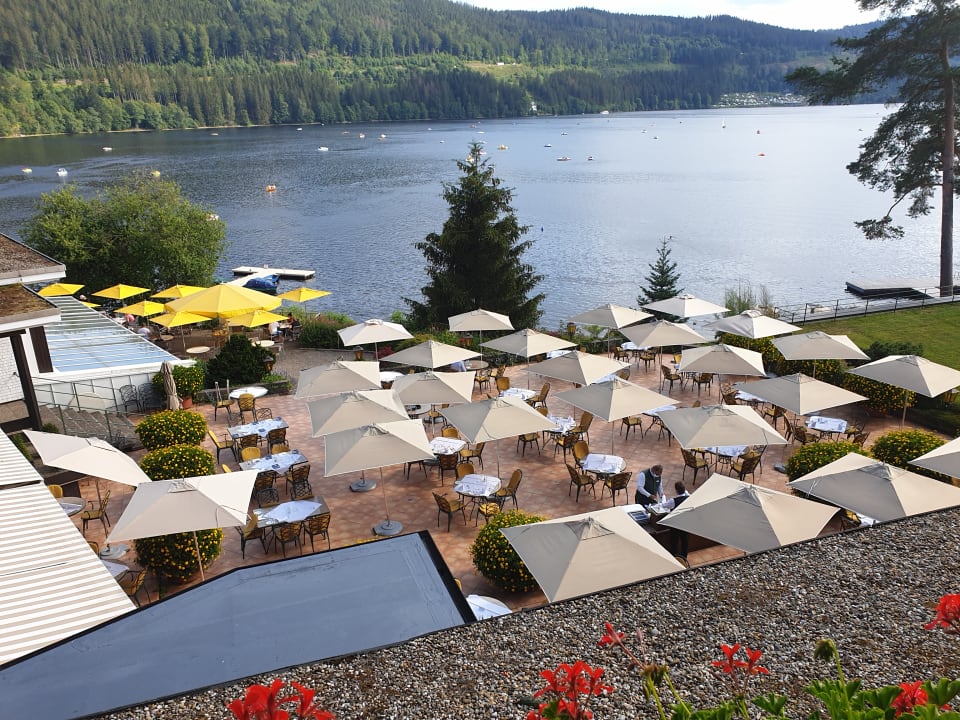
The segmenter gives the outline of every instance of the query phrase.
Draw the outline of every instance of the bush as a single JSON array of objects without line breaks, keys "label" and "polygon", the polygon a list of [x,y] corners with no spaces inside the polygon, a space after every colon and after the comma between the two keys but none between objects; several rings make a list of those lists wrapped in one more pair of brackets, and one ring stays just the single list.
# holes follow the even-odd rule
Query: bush
[{"label": "bush", "polygon": [[853,443],[844,441],[809,443],[799,447],[788,460],[786,464],[786,473],[790,481],[794,480],[845,456],[851,452],[856,452],[863,455],[869,455],[866,451]]},{"label": "bush", "polygon": [[233,385],[240,386],[258,383],[266,371],[265,361],[273,358],[272,354],[267,349],[252,344],[245,336],[235,334],[223,345],[218,354],[207,363],[207,376],[210,380],[220,382],[223,386],[228,379]]},{"label": "bush", "polygon": [[[904,389],[847,372],[843,380],[843,387],[848,390],[866,396],[868,400],[868,409],[878,413],[900,413],[904,406]],[[916,399],[916,393],[906,391],[906,402],[908,406],[913,405]]]},{"label": "bush", "polygon": [[871,448],[871,454],[876,459],[897,467],[919,472],[923,470],[915,466],[909,465],[909,461],[914,459],[943,445],[945,441],[936,435],[920,430],[901,430],[885,434],[876,439]]},{"label": "bush", "polygon": [[304,320],[301,326],[299,340],[300,346],[315,348],[338,348],[342,346],[337,330],[356,324],[350,317],[339,313],[318,313],[315,317]]},{"label": "bush", "polygon": [[214,473],[214,458],[210,452],[196,445],[190,444],[178,444],[159,448],[147,453],[140,462],[140,467],[151,480],[162,480],[209,475]]},{"label": "bush", "polygon": [[543,517],[528,514],[518,510],[494,515],[480,531],[470,549],[474,565],[485,578],[501,589],[510,592],[527,592],[535,589],[539,586],[516,552],[501,532],[501,528],[528,524],[543,521]]},{"label": "bush", "polygon": [[871,361],[878,360],[893,355],[913,355],[922,356],[923,352],[923,348],[922,344],[907,342],[909,341],[875,341],[863,351],[867,354]]},{"label": "bush", "polygon": [[199,445],[207,433],[207,424],[205,418],[198,413],[186,410],[168,410],[156,413],[145,418],[137,425],[135,432],[146,449],[153,450],[181,444],[194,445]]},{"label": "bush", "polygon": [[[173,366],[172,372],[178,396],[182,398],[191,398],[203,388],[205,379],[205,371],[203,365],[199,361],[192,366]],[[161,398],[165,396],[163,373],[156,373],[151,380],[155,395]]]}]

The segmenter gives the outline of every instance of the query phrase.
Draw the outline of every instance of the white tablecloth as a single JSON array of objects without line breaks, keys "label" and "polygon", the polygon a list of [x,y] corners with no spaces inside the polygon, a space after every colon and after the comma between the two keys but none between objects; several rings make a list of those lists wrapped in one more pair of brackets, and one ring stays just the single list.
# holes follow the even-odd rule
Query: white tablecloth
[{"label": "white tablecloth", "polygon": [[321,510],[325,506],[319,502],[304,500],[297,500],[282,503],[266,511],[254,510],[259,519],[258,525],[262,526],[301,521]]},{"label": "white tablecloth", "polygon": [[563,434],[569,432],[577,423],[573,417],[564,417],[552,415],[548,415],[546,418],[558,426],[558,430],[553,430],[547,431],[553,433],[558,433]]},{"label": "white tablecloth", "polygon": [[244,394],[250,394],[257,398],[265,396],[268,392],[266,388],[259,386],[248,386],[246,387],[240,387],[232,390],[229,395],[230,398],[237,399]]},{"label": "white tablecloth", "polygon": [[808,428],[822,432],[835,433],[841,433],[845,431],[847,427],[847,421],[839,418],[834,418],[819,416],[813,416],[808,419],[807,424]]},{"label": "white tablecloth", "polygon": [[498,477],[479,474],[468,474],[456,482],[454,486],[454,491],[461,495],[473,497],[487,497],[499,490],[501,486],[501,482]]},{"label": "white tablecloth", "polygon": [[252,434],[257,434],[262,437],[266,437],[270,430],[277,429],[287,428],[288,424],[280,417],[275,417],[238,426],[229,427],[228,432],[234,440]]},{"label": "white tablecloth", "polygon": [[451,455],[456,453],[466,446],[466,442],[460,439],[441,437],[435,437],[430,442],[431,451],[436,455]]},{"label": "white tablecloth", "polygon": [[714,446],[703,448],[706,451],[715,455],[731,458],[737,457],[747,450],[748,446],[744,445],[738,445],[734,446]]},{"label": "white tablecloth", "polygon": [[652,416],[654,417],[659,416],[660,413],[677,409],[676,408],[675,405],[667,405],[643,411],[644,415]]},{"label": "white tablecloth", "polygon": [[582,467],[584,471],[602,474],[613,474],[623,471],[626,466],[625,460],[621,457],[613,455],[594,453],[589,453],[584,460]]},{"label": "white tablecloth", "polygon": [[570,349],[562,349],[560,350],[556,350],[548,351],[546,354],[547,359],[550,359],[563,356],[573,351]]},{"label": "white tablecloth", "polygon": [[274,470],[279,474],[284,474],[294,464],[300,462],[304,462],[308,459],[297,450],[289,451],[265,456],[240,463],[241,470]]},{"label": "white tablecloth", "polygon": [[466,598],[477,620],[481,620],[511,613],[509,606],[494,598],[472,594]]},{"label": "white tablecloth", "polygon": [[512,387],[499,393],[503,396],[513,396],[521,398],[523,400],[527,400],[537,395],[539,391],[525,388]]},{"label": "white tablecloth", "polygon": [[101,560],[106,569],[110,572],[111,576],[115,578],[126,572],[129,568],[125,565],[107,560]]}]

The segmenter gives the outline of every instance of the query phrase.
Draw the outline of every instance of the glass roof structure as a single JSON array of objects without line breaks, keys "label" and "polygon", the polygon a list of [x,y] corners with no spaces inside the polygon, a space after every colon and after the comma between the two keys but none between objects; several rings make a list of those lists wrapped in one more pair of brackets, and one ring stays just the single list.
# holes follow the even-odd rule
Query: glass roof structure
[{"label": "glass roof structure", "polygon": [[159,365],[165,361],[179,362],[176,357],[97,311],[84,305],[72,295],[46,298],[60,309],[61,322],[46,324],[45,332],[52,362],[56,372],[65,373],[89,371],[116,370],[129,367]]}]

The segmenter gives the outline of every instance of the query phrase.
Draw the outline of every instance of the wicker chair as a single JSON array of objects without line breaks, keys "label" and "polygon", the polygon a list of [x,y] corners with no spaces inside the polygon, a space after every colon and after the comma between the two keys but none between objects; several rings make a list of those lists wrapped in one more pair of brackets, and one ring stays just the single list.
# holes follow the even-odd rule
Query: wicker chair
[{"label": "wicker chair", "polygon": [[328,545],[328,551],[331,547],[331,543],[329,533],[329,528],[331,517],[330,513],[325,513],[321,514],[308,516],[303,522],[303,532],[305,537],[309,536],[311,544],[311,550],[314,551],[314,537],[319,536],[327,541]]},{"label": "wicker chair", "polygon": [[612,503],[615,507],[617,494],[622,491],[627,497],[627,489],[633,472],[628,471],[622,472],[607,476],[603,479],[603,486],[601,489],[601,497],[602,499],[604,489],[609,489],[611,493]]},{"label": "wicker chair", "polygon": [[147,602],[150,601],[149,591],[143,586],[147,573],[146,569],[137,570],[129,569],[117,577],[117,582],[129,598],[133,599],[136,605],[140,608],[140,602],[138,596],[141,589],[147,594]]},{"label": "wicker chair", "polygon": [[110,490],[106,490],[102,495],[98,503],[95,504],[93,500],[89,501],[91,508],[82,512],[80,516],[82,523],[82,534],[85,534],[88,523],[94,520],[99,520],[102,524],[106,535],[110,521],[107,512],[107,507],[110,496]]},{"label": "wicker chair", "polygon": [[449,532],[453,515],[457,512],[461,512],[466,526],[467,522],[465,512],[465,503],[460,499],[452,500],[446,497],[446,495],[434,492],[433,494],[438,508],[438,516],[437,525],[440,526],[440,521],[441,513],[445,513],[448,518],[448,532]]},{"label": "wicker chair", "polygon": [[573,454],[575,463],[578,468],[582,467],[582,465],[585,459],[590,452],[588,442],[581,440],[575,443],[573,447]]},{"label": "wicker chair", "polygon": [[621,434],[626,428],[626,434],[625,439],[630,438],[628,437],[632,429],[635,433],[638,429],[641,437],[641,439],[644,435],[644,431],[642,423],[642,416],[638,415],[634,416],[629,416],[621,419]]},{"label": "wicker chair", "polygon": [[476,514],[475,525],[479,523],[479,518],[482,514],[485,520],[485,525],[489,520],[489,518],[502,512],[502,507],[498,502],[492,501],[480,502],[476,507]]},{"label": "wicker chair", "polygon": [[706,474],[709,474],[710,468],[710,463],[701,455],[691,450],[680,448],[684,462],[684,467],[681,479],[685,479],[685,470],[690,467],[693,471],[693,485],[696,484],[697,475],[700,470],[704,470]]},{"label": "wicker chair", "polygon": [[240,538],[241,556],[245,560],[245,547],[248,541],[259,539],[261,543],[264,553],[266,553],[266,536],[264,528],[258,526],[258,517],[251,512],[248,516],[246,526],[236,528]]},{"label": "wicker chair", "polygon": [[750,474],[752,481],[755,481],[755,472],[760,463],[761,457],[760,453],[751,450],[741,455],[732,462],[730,468],[730,474],[736,476],[739,480],[744,481],[746,476]]},{"label": "wicker chair", "polygon": [[238,409],[241,421],[241,423],[244,422],[244,414],[249,412],[251,420],[255,417],[256,407],[256,399],[251,393],[244,393],[238,397]]},{"label": "wicker chair", "polygon": [[444,485],[444,477],[447,472],[452,472],[456,476],[457,469],[460,459],[459,453],[439,455],[437,466],[439,470],[441,485]]},{"label": "wicker chair", "polygon": [[502,507],[507,499],[512,499],[516,508],[518,508],[517,492],[523,476],[522,470],[515,469],[507,486],[496,491],[492,498]]},{"label": "wicker chair", "polygon": [[[298,485],[302,487],[305,482],[309,488],[309,478],[311,467],[309,462],[304,461],[293,464],[286,473],[286,485],[289,497],[293,498],[293,488]],[[313,495],[312,488],[310,494]]]},{"label": "wicker chair", "polygon": [[568,491],[568,496],[571,494],[574,486],[577,488],[576,501],[579,502],[579,496],[584,488],[589,487],[596,498],[596,488],[595,490],[596,477],[579,472],[581,471],[570,464],[566,464],[570,477],[570,487]]},{"label": "wicker chair", "polygon": [[485,442],[479,442],[472,448],[467,446],[460,450],[460,459],[465,462],[468,461],[476,461],[482,469],[483,467],[482,454],[485,446]]},{"label": "wicker chair", "polygon": [[692,381],[697,387],[697,394],[700,395],[700,391],[703,386],[712,387],[713,377],[713,373],[700,373],[692,377]]},{"label": "wicker chair", "polygon": [[680,373],[673,370],[665,365],[661,365],[662,377],[660,385],[661,392],[665,382],[669,382],[669,391],[672,391],[674,382],[679,382],[681,389],[683,388],[683,377]]},{"label": "wicker chair", "polygon": [[300,542],[300,536],[302,532],[302,522],[292,522],[290,523],[284,523],[274,528],[273,537],[275,544],[280,544],[283,556],[285,559],[285,549],[287,544],[295,544],[300,550],[302,556],[302,546]]},{"label": "wicker chair", "polygon": [[472,463],[468,462],[459,462],[455,468],[457,480],[461,480],[464,476],[475,473],[475,469]]}]

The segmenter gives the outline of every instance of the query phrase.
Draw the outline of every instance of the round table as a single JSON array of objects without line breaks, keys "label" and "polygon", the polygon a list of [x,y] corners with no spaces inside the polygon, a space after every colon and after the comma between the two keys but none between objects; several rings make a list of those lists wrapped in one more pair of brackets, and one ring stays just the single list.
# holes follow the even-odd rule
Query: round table
[{"label": "round table", "polygon": [[262,340],[257,340],[253,341],[254,345],[265,348],[273,347],[276,343],[272,340],[268,339],[264,339]]},{"label": "round table", "polygon": [[464,363],[467,370],[469,371],[473,371],[485,369],[489,367],[489,363],[485,361],[481,360],[469,360]]},{"label": "round table", "polygon": [[233,399],[239,399],[240,395],[249,394],[254,396],[254,398],[259,398],[265,396],[268,392],[267,388],[259,386],[247,386],[233,389],[228,396]]},{"label": "round table", "polygon": [[56,499],[68,516],[73,516],[83,511],[86,506],[86,501],[80,497],[63,497]]},{"label": "round table", "polygon": [[210,351],[210,347],[200,345],[202,346],[194,346],[186,349],[187,354],[195,355],[199,355],[204,354]]}]

